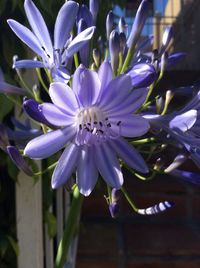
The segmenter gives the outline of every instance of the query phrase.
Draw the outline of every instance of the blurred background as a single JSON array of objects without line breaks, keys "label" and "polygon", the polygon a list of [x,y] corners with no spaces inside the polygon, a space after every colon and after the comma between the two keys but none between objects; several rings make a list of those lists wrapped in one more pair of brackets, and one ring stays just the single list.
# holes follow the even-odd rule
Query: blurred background
[{"label": "blurred background", "polygon": [[[114,220],[110,217],[107,204],[105,200],[103,187],[98,187],[84,203],[82,212],[79,238],[76,242],[74,251],[77,256],[76,267],[68,263],[65,267],[90,268],[169,268],[200,268],[200,189],[183,181],[168,176],[156,177],[153,181],[143,182],[126,173],[126,187],[133,197],[138,207],[147,207],[164,200],[169,200],[175,202],[174,208],[162,215],[150,217],[135,215],[125,200],[121,197],[119,217]],[[24,208],[22,204],[26,201],[27,196],[20,199],[21,194],[20,189],[19,176],[23,176],[22,181],[30,183],[30,190],[33,185],[31,179],[20,174],[4,152],[0,150],[0,268],[52,268],[55,249],[63,230],[58,225],[63,225],[70,203],[70,199],[65,190],[61,190],[57,193],[50,191],[50,183],[43,178],[41,185],[36,189],[35,196],[40,204],[33,203],[34,209],[42,211],[38,217],[41,221],[40,232],[40,244],[37,249],[41,252],[41,262],[36,261],[24,267],[20,259],[27,258],[18,244],[19,233],[23,235],[23,227],[17,227]],[[149,51],[160,47],[163,32],[166,26],[172,24],[174,33],[172,42],[170,43],[169,52],[186,52],[186,57],[172,69],[168,71],[159,85],[159,90],[166,90],[197,83],[200,78],[200,33],[199,29],[200,21],[200,6],[198,0],[153,0],[148,18],[142,34],[142,39],[149,35],[154,35],[154,42]],[[16,76],[15,72],[12,68],[12,59],[15,54],[24,59],[30,52],[12,32],[5,21],[9,18],[15,19],[28,26],[24,11],[22,0],[0,0],[0,25],[1,29],[0,40],[0,66],[5,76],[6,81],[15,84]],[[124,16],[130,31],[140,0],[120,0],[106,1],[102,0],[97,22],[97,35],[105,36],[105,20],[108,11],[113,8],[116,24],[120,16]],[[34,0],[43,15],[50,31],[52,31],[57,13],[64,1],[58,0]],[[7,97],[0,94],[0,122],[11,126],[10,118],[14,113],[14,106]],[[88,4],[88,1],[76,1],[82,4]],[[191,162],[186,164],[196,169]],[[31,193],[26,191],[26,196]],[[37,218],[33,225],[37,223]],[[29,243],[32,244],[31,237]]]}]

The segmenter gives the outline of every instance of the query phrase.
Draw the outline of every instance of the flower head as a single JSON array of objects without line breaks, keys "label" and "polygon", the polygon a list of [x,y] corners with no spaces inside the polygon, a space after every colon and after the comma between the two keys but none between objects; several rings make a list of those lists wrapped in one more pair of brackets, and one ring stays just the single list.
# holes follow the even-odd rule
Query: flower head
[{"label": "flower head", "polygon": [[52,83],[49,91],[51,99],[53,103],[45,103],[41,104],[40,108],[47,121],[53,125],[61,127],[59,129],[49,132],[29,142],[23,152],[31,158],[40,159],[48,157],[67,145],[54,171],[52,179],[52,187],[56,188],[66,183],[71,176],[72,172],[76,170],[76,179],[80,192],[85,195],[89,195],[96,183],[99,172],[108,185],[114,188],[119,189],[123,183],[123,176],[119,162],[118,157],[125,161],[128,165],[142,173],[147,173],[148,169],[143,159],[138,153],[123,137],[137,137],[143,135],[148,131],[149,127],[148,121],[138,115],[133,114],[143,103],[147,94],[146,89],[136,90],[132,91],[131,78],[127,75],[122,75],[112,80],[112,71],[109,62],[103,62],[98,73],[91,71],[80,65],[74,74],[72,88],[63,83],[59,82]]},{"label": "flower head", "polygon": [[70,33],[73,27],[78,11],[78,4],[73,1],[67,1],[61,8],[57,16],[54,29],[54,46],[51,40],[50,35],[45,22],[39,10],[31,0],[25,0],[24,5],[25,11],[30,25],[32,29],[32,32],[26,27],[16,21],[12,19],[8,19],[8,24],[18,37],[36,53],[42,60],[42,65],[40,61],[16,61],[14,64],[14,68],[33,68],[37,67],[39,68],[44,67],[48,68],[51,72],[54,79],[63,79],[69,80],[69,75],[65,76],[68,74],[66,68],[69,58],[83,46],[85,45],[92,36],[95,28],[93,27],[88,28],[72,40],[72,37]]}]

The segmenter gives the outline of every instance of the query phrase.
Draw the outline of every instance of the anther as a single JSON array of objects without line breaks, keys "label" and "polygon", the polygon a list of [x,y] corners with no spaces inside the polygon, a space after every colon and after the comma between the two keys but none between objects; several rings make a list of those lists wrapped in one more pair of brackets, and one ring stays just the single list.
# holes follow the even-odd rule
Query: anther
[{"label": "anther", "polygon": [[103,125],[102,122],[100,120],[99,124],[102,128]]},{"label": "anther", "polygon": [[121,123],[121,121],[118,121],[117,125],[118,127]]}]

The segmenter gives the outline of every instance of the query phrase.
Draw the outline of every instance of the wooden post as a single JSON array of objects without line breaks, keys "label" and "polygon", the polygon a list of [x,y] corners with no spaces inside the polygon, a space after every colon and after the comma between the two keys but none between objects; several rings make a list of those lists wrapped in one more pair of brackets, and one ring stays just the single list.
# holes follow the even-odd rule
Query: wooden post
[{"label": "wooden post", "polygon": [[18,177],[18,182],[16,185],[16,215],[17,235],[19,246],[20,252],[18,258],[18,268],[44,268],[43,260],[44,256],[43,251],[43,243],[42,220],[42,201],[41,184],[41,180],[38,180],[37,183],[34,183],[33,179],[27,176],[21,172]]}]

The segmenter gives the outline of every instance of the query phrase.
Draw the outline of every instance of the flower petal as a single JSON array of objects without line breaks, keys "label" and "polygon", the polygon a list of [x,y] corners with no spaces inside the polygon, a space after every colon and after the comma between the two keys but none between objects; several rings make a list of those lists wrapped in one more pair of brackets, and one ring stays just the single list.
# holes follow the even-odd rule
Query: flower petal
[{"label": "flower petal", "polygon": [[37,54],[41,56],[43,56],[43,51],[40,44],[34,34],[26,27],[14,20],[10,19],[6,21],[8,22],[8,23],[11,28],[18,37]]},{"label": "flower petal", "polygon": [[40,136],[30,141],[26,146],[24,150],[24,154],[29,156],[30,158],[37,159],[43,159],[48,157],[52,155],[58,151],[73,137],[75,133],[75,129],[71,127],[65,127],[65,128],[49,132],[46,134]]},{"label": "flower petal", "polygon": [[94,33],[96,27],[92,26],[83,31],[75,37],[69,45],[67,49],[66,50],[66,57],[69,58],[75,53],[81,49],[92,37]]},{"label": "flower petal", "polygon": [[58,163],[54,171],[52,176],[52,180],[51,185],[52,183],[52,188],[55,189],[66,183],[69,178],[74,170],[78,160],[79,154],[79,149],[81,148],[74,144],[70,144],[64,151],[60,158]]},{"label": "flower petal", "polygon": [[149,128],[149,124],[147,120],[138,115],[126,115],[128,116],[118,117],[110,117],[109,120],[112,126],[111,128],[113,131],[121,136],[130,137],[138,137],[143,135],[147,132]]},{"label": "flower petal", "polygon": [[123,183],[123,176],[118,160],[115,155],[113,151],[109,146],[110,145],[104,143],[100,145],[95,147],[95,159],[96,165],[102,177],[106,182],[108,185],[112,187],[117,189],[121,188],[121,187]]},{"label": "flower petal", "polygon": [[12,67],[17,69],[26,68],[43,68],[45,67],[43,62],[35,60],[18,60],[14,61],[14,62]]},{"label": "flower petal", "polygon": [[98,97],[100,88],[100,82],[97,73],[93,71],[91,71],[87,69],[82,65],[80,65],[76,71],[75,71],[73,79],[73,84],[72,86],[75,93],[80,102],[81,105],[85,106],[94,105]]},{"label": "flower petal", "polygon": [[131,81],[130,77],[127,75],[121,75],[116,78],[112,80],[111,81],[108,85],[108,86],[102,89],[101,92],[101,97],[99,100],[99,106],[103,108],[104,110],[108,110],[113,108],[122,103],[128,96],[128,94],[130,94],[132,88]]},{"label": "flower petal", "polygon": [[184,132],[191,128],[195,123],[197,119],[197,110],[191,110],[176,116],[169,122],[169,127],[173,129],[173,128],[177,129],[177,128]]},{"label": "flower petal", "polygon": [[108,111],[112,118],[112,116],[119,116],[125,114],[129,114],[134,112],[141,107],[145,100],[147,95],[147,88],[139,88],[141,89],[136,89],[131,93],[129,95],[122,103],[113,108]]},{"label": "flower petal", "polygon": [[74,93],[71,88],[64,83],[60,82],[55,82],[50,85],[49,93],[52,101],[52,102],[62,110],[70,115],[74,115],[79,106]]},{"label": "flower petal", "polygon": [[113,77],[112,70],[110,63],[108,61],[104,61],[101,65],[99,69],[98,74],[101,84],[101,89],[102,89],[106,88],[108,84],[109,84]]},{"label": "flower petal", "polygon": [[50,103],[44,103],[39,106],[39,107],[42,113],[48,122],[55,126],[65,126],[73,124],[74,120],[74,117],[68,115],[64,113],[58,108],[54,104]]},{"label": "flower petal", "polygon": [[142,173],[148,173],[149,171],[147,166],[144,160],[141,155],[137,152],[133,146],[132,146],[122,138],[120,138],[116,140],[110,140],[109,142],[113,148],[119,156],[121,158],[132,168]]},{"label": "flower petal", "polygon": [[62,6],[57,16],[56,23],[55,21],[54,36],[54,48],[57,49],[62,50],[64,47],[66,43],[66,42],[70,36],[70,32],[73,28],[73,27],[77,13],[78,13],[78,5],[76,2],[72,1],[68,1]]},{"label": "flower petal", "polygon": [[52,44],[48,30],[45,22],[40,12],[33,2],[30,0],[25,0],[24,5],[25,10],[27,17],[28,20],[34,32],[42,46],[46,49],[46,51],[49,55],[53,55],[53,49]]},{"label": "flower petal", "polygon": [[14,94],[25,95],[27,92],[23,89],[16,86],[11,85],[5,82],[0,82],[0,93],[10,94]]},{"label": "flower petal", "polygon": [[98,176],[98,172],[95,164],[94,157],[95,152],[93,147],[85,146],[83,146],[81,150],[81,154],[79,159],[77,171],[77,182],[79,190],[83,195],[87,196],[90,194],[94,187],[96,183]]},{"label": "flower petal", "polygon": [[135,88],[138,87],[144,87],[149,86],[149,85],[156,80],[157,76],[156,71],[153,65],[143,63],[133,66],[132,69],[126,74],[130,75],[132,83],[132,84]]}]

